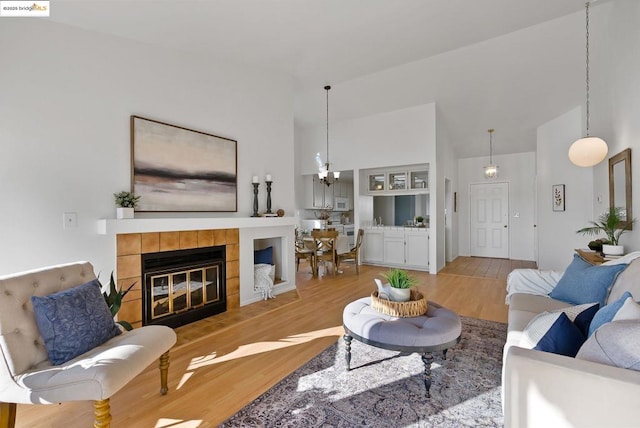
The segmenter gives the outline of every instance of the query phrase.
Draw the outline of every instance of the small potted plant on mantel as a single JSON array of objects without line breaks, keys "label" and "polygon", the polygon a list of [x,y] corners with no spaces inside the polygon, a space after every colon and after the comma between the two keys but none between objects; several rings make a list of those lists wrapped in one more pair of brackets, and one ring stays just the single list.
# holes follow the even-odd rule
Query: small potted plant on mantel
[{"label": "small potted plant on mantel", "polygon": [[609,210],[600,215],[597,221],[591,221],[592,226],[584,227],[576,232],[585,235],[597,235],[602,232],[607,236],[606,241],[602,239],[602,252],[606,255],[620,255],[624,254],[624,247],[619,244],[619,239],[624,232],[630,229],[636,219],[630,219],[624,224],[622,220],[623,214],[623,209],[619,207],[611,207]]},{"label": "small potted plant on mantel", "polygon": [[134,218],[134,210],[141,197],[134,195],[134,193],[126,191],[122,191],[118,193],[114,193],[116,207],[117,207],[116,213],[117,219],[129,219]]}]

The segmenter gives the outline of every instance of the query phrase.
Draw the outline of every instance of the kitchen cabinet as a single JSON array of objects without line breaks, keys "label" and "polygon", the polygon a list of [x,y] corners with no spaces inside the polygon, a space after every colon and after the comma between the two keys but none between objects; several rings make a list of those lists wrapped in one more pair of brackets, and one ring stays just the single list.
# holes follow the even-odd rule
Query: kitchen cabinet
[{"label": "kitchen cabinet", "polygon": [[383,260],[385,263],[396,264],[405,264],[405,234],[403,230],[385,230],[383,236],[383,243],[384,247],[383,254]]},{"label": "kitchen cabinet", "polygon": [[373,263],[382,263],[384,259],[383,250],[383,229],[373,228],[366,228],[362,243],[363,251],[363,261]]},{"label": "kitchen cabinet", "polygon": [[374,171],[367,174],[368,179],[366,193],[370,195],[416,194],[429,193],[428,176],[428,168],[422,167],[411,167],[407,166],[405,170],[399,168],[396,170],[391,170],[387,169],[378,171]]},{"label": "kitchen cabinet", "polygon": [[327,186],[323,183],[320,180],[316,174],[310,175],[303,176],[304,186],[304,196],[305,208],[314,209],[320,209],[329,206],[333,206],[333,186]]},{"label": "kitchen cabinet", "polygon": [[392,267],[426,270],[429,266],[429,229],[420,228],[379,227],[365,228],[365,236],[363,242],[363,262],[368,263]]},{"label": "kitchen cabinet", "polygon": [[405,262],[407,265],[427,268],[429,264],[429,242],[427,230],[414,230],[410,229],[405,231]]}]

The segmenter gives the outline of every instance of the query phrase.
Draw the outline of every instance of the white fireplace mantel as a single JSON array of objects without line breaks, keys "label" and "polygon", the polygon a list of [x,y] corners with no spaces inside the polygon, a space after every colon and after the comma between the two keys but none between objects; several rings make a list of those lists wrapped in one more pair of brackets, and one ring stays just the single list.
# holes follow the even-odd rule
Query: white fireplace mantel
[{"label": "white fireplace mantel", "polygon": [[225,218],[146,218],[124,219],[104,219],[98,220],[97,228],[100,235],[112,235],[132,233],[161,232],[197,230],[207,229],[250,228],[272,227],[293,226],[297,224],[297,219],[294,217],[229,217]]},{"label": "white fireplace mantel", "polygon": [[230,217],[226,218],[146,218],[124,219],[104,219],[98,220],[98,234],[112,236],[113,253],[116,254],[115,243],[115,237],[120,234],[166,232],[217,229],[238,229],[240,249],[239,257],[240,279],[240,307],[261,300],[261,294],[254,289],[254,246],[257,241],[262,240],[276,239],[278,243],[274,256],[278,255],[276,272],[281,276],[281,282],[274,287],[274,294],[278,294],[295,289],[295,274],[294,227],[297,223],[297,217]]}]

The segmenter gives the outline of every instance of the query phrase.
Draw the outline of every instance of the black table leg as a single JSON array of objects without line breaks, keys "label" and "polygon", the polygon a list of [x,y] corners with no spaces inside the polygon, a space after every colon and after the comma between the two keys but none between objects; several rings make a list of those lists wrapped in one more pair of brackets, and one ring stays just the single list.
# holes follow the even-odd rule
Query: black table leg
[{"label": "black table leg", "polygon": [[446,356],[448,349],[444,349],[446,350],[443,350],[443,360],[446,360]]},{"label": "black table leg", "polygon": [[348,335],[344,334],[343,338],[345,342],[345,352],[346,350],[345,357],[347,366],[347,370],[350,371],[351,351],[351,345],[352,337]]},{"label": "black table leg", "polygon": [[424,373],[424,380],[426,391],[426,397],[430,399],[431,376],[431,365],[433,361],[433,357],[431,352],[426,352],[422,354],[422,360],[425,366]]}]

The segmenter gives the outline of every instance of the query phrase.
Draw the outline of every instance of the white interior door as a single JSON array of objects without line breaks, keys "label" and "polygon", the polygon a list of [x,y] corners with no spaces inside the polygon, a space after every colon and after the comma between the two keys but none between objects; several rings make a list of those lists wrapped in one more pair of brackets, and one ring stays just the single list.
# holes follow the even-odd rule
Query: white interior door
[{"label": "white interior door", "polygon": [[509,258],[509,190],[508,183],[470,184],[470,242],[471,246],[470,250],[471,256],[499,258]]}]

